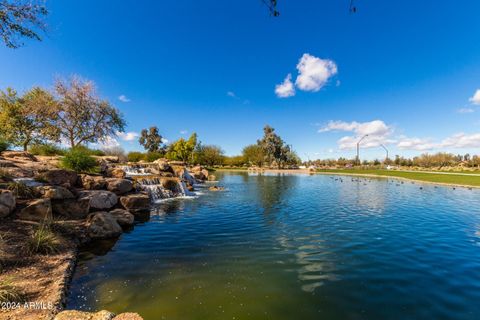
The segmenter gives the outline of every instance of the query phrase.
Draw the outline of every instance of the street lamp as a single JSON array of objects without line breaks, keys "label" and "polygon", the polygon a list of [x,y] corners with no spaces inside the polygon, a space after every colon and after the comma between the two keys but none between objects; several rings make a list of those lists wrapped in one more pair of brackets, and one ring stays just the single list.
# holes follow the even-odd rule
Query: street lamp
[{"label": "street lamp", "polygon": [[359,153],[359,147],[360,143],[364,138],[368,137],[368,134],[364,135],[357,143],[357,152],[356,161],[358,165],[360,164]]},{"label": "street lamp", "polygon": [[382,144],[379,145],[386,151],[386,156],[385,160],[386,162],[389,158],[389,153],[387,148]]}]

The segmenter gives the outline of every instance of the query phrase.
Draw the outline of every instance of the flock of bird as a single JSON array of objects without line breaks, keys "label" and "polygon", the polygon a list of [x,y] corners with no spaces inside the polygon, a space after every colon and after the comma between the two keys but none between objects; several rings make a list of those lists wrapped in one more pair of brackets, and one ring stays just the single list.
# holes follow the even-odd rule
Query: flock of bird
[{"label": "flock of bird", "polygon": [[[374,179],[356,177],[352,177],[351,180],[353,182],[363,183],[363,185],[367,185],[367,184],[372,182],[373,180]],[[388,183],[396,184],[394,185],[399,186],[405,183],[404,181],[399,181],[394,179],[390,180],[389,178]],[[343,183],[345,178],[341,177],[335,177],[331,176],[330,179]],[[423,186],[419,186],[420,191],[421,190],[425,189],[424,188]],[[415,184],[415,181],[411,181],[410,180],[411,184]],[[456,188],[454,185],[451,189],[456,190]],[[468,190],[472,190],[472,188],[467,186]],[[439,188],[435,184],[434,189]]]}]

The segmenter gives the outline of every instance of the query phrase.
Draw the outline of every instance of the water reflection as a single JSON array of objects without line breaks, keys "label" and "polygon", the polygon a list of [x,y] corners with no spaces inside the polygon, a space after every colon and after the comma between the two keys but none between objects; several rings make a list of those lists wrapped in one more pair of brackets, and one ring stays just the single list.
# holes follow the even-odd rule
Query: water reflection
[{"label": "water reflection", "polygon": [[418,185],[393,183],[386,180],[355,181],[345,176],[342,181],[326,176],[258,175],[216,173],[227,192],[207,193],[195,200],[177,200],[160,204],[148,223],[138,224],[132,232],[124,234],[107,255],[108,249],[83,254],[73,281],[68,308],[139,312],[146,319],[385,319],[477,319],[480,314],[480,249],[478,245],[480,218],[480,191],[453,190],[445,188],[424,188],[420,193]]}]

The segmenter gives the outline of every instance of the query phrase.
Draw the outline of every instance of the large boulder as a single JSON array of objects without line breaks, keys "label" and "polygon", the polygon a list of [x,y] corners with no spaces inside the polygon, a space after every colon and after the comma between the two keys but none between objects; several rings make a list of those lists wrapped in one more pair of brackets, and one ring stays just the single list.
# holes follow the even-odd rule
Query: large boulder
[{"label": "large boulder", "polygon": [[40,178],[53,185],[59,185],[66,186],[64,185],[74,186],[76,185],[78,178],[78,174],[73,171],[61,169],[56,169],[54,170],[49,170],[41,174],[40,173]]},{"label": "large boulder", "polygon": [[83,188],[89,190],[98,190],[105,189],[107,184],[106,180],[101,176],[94,176],[83,174],[81,175],[80,176],[80,181]]},{"label": "large boulder", "polygon": [[114,168],[110,170],[109,171],[108,173],[110,177],[122,179],[125,178],[126,174],[126,172],[122,169],[118,168]]},{"label": "large boulder", "polygon": [[154,161],[154,163],[158,165],[158,169],[161,171],[168,172],[172,172],[173,174],[173,171],[167,159],[162,158]]},{"label": "large boulder", "polygon": [[161,179],[160,177],[160,182],[163,188],[164,188],[173,192],[178,192],[179,184],[179,180],[178,178],[162,177]]},{"label": "large boulder", "polygon": [[119,225],[123,227],[127,227],[133,225],[134,221],[134,215],[129,212],[129,211],[122,209],[115,209],[109,212],[116,220]]},{"label": "large boulder", "polygon": [[64,187],[60,186],[40,186],[35,188],[36,192],[43,198],[48,198],[57,200],[66,199],[70,199],[74,198],[74,196],[71,191]]},{"label": "large boulder", "polygon": [[133,188],[133,182],[130,180],[125,179],[109,178],[111,179],[107,179],[107,189],[112,192],[113,192],[118,195],[121,195],[130,192]]},{"label": "large boulder", "polygon": [[122,234],[122,229],[114,216],[107,212],[97,212],[90,215],[87,219],[87,233],[90,239],[105,239],[117,237]]},{"label": "large boulder", "polygon": [[209,171],[204,168],[201,166],[196,166],[191,169],[192,176],[193,175],[196,179],[204,181],[208,179]]},{"label": "large boulder", "polygon": [[16,205],[16,201],[14,195],[11,191],[7,190],[0,190],[0,218],[3,218],[9,215],[14,210]]},{"label": "large boulder", "polygon": [[59,215],[67,218],[68,219],[79,220],[84,219],[88,216],[90,209],[90,197],[84,197],[77,199],[72,199],[56,200],[52,201],[52,210],[55,215]]},{"label": "large boulder", "polygon": [[36,199],[38,200],[29,201],[26,207],[21,210],[18,215],[20,219],[26,220],[37,221],[41,221],[48,220],[52,218],[52,207],[50,199]]},{"label": "large boulder", "polygon": [[87,312],[74,310],[66,310],[59,313],[55,316],[54,320],[111,320],[115,318],[115,314],[105,310],[100,311],[95,313],[91,312]]},{"label": "large boulder", "polygon": [[120,202],[124,208],[133,213],[135,213],[149,210],[150,206],[150,199],[148,195],[142,194],[130,194],[132,195],[123,196],[120,198]]},{"label": "large boulder", "polygon": [[25,160],[30,161],[36,162],[37,160],[35,156],[28,152],[24,151],[3,151],[1,154],[1,156],[7,159]]},{"label": "large boulder", "polygon": [[112,192],[108,191],[100,190],[90,190],[84,191],[79,192],[79,198],[90,198],[90,208],[95,209],[109,209],[115,206],[118,202],[118,198],[116,194]]}]

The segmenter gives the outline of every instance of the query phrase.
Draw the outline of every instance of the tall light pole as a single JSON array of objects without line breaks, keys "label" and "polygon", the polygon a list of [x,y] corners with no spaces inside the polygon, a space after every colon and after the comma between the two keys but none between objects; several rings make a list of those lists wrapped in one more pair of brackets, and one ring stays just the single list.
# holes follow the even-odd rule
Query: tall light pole
[{"label": "tall light pole", "polygon": [[379,145],[386,151],[386,156],[385,161],[389,160],[388,159],[388,155],[389,155],[388,149],[382,144]]},{"label": "tall light pole", "polygon": [[360,164],[359,153],[359,147],[360,143],[364,138],[368,137],[368,134],[367,134],[362,137],[360,139],[357,143],[357,152],[356,159],[357,165]]}]

